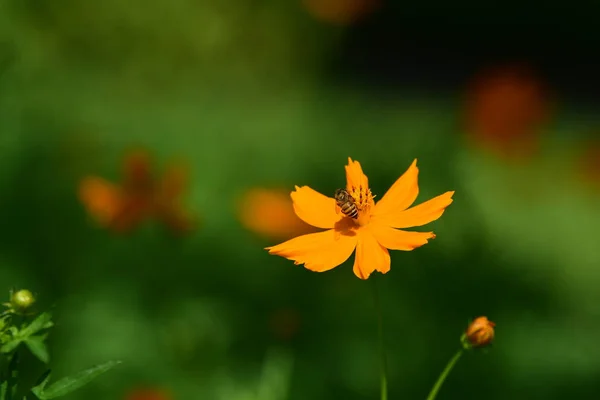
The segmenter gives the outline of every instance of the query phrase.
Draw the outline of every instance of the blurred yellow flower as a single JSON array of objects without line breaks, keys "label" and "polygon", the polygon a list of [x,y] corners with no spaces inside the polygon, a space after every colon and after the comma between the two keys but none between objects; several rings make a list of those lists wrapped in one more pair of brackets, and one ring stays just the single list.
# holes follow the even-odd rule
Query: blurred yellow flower
[{"label": "blurred yellow flower", "polygon": [[187,186],[187,173],[181,166],[172,166],[168,168],[161,178],[157,179],[151,169],[151,157],[145,150],[137,150],[128,153],[124,161],[123,182],[119,185],[110,182],[103,178],[95,176],[89,176],[80,181],[78,197],[88,212],[100,225],[118,232],[126,232],[136,227],[146,219],[155,218],[162,222],[175,232],[182,233],[188,232],[192,228],[193,224],[191,217],[183,208],[180,203],[180,198]]},{"label": "blurred yellow flower", "polygon": [[376,10],[381,6],[382,0],[302,0],[305,8],[313,17],[327,23],[338,25],[349,25],[362,19]]},{"label": "blurred yellow flower", "polygon": [[467,91],[466,112],[466,126],[468,137],[476,144],[487,148],[503,156],[520,156],[529,157],[537,151],[539,143],[539,129],[550,114],[550,109],[545,88],[530,69],[522,65],[515,64],[499,67],[484,71],[472,81]]},{"label": "blurred yellow flower", "polygon": [[259,235],[272,239],[279,239],[284,240],[295,236],[317,231],[316,229],[303,221],[295,214],[289,192],[280,189],[254,188],[245,193],[242,197],[238,207],[239,217],[242,224],[245,228]]},{"label": "blurred yellow flower", "polygon": [[278,245],[267,248],[270,254],[278,255],[294,261],[298,264],[304,264],[307,269],[318,272],[323,272],[332,269],[346,261],[356,249],[353,271],[359,279],[367,279],[374,270],[386,274],[390,269],[390,257],[388,249],[410,251],[425,244],[436,235],[431,232],[416,232],[399,230],[403,228],[422,226],[438,219],[452,202],[453,191],[447,192],[415,207],[409,208],[415,201],[419,192],[418,183],[418,170],[415,159],[410,167],[392,186],[379,202],[375,203],[369,186],[367,177],[363,172],[360,163],[349,158],[345,168],[347,182],[346,189],[356,207],[358,214],[356,219],[342,214],[334,198],[328,197],[306,186],[298,187],[291,195],[295,212],[303,220],[310,225],[327,230],[297,237]]}]

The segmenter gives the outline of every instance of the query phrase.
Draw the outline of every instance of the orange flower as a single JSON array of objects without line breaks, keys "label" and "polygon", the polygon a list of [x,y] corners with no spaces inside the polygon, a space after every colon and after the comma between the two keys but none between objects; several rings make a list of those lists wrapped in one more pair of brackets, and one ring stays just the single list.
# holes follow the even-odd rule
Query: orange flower
[{"label": "orange flower", "polygon": [[453,191],[447,192],[415,207],[409,208],[418,196],[418,171],[416,158],[409,168],[392,186],[380,201],[376,203],[368,185],[368,177],[363,173],[360,163],[349,158],[346,173],[347,182],[346,189],[353,198],[358,211],[358,219],[353,219],[342,214],[334,199],[319,193],[307,186],[297,187],[291,194],[296,214],[304,221],[316,227],[328,230],[317,233],[303,235],[267,249],[270,253],[295,261],[295,265],[304,264],[307,269],[318,272],[328,271],[345,262],[356,249],[353,271],[358,278],[367,279],[374,270],[386,274],[390,269],[390,257],[388,249],[410,251],[425,244],[436,235],[431,232],[418,232],[399,230],[403,228],[422,226],[438,219],[452,202]]},{"label": "orange flower", "polygon": [[316,229],[302,221],[294,212],[293,205],[288,192],[283,190],[262,188],[254,188],[244,194],[239,205],[240,222],[250,231],[269,238],[285,240],[298,235],[314,232]]},{"label": "orange flower", "polygon": [[146,219],[155,218],[161,221],[176,232],[188,232],[192,227],[191,217],[185,212],[180,204],[180,198],[187,184],[187,177],[185,172],[180,166],[168,168],[160,180],[156,178],[151,169],[151,162],[149,154],[142,150],[128,153],[125,158],[124,165],[123,181],[121,185],[114,184],[102,178],[94,176],[87,177],[82,180],[79,187],[79,198],[91,216],[101,225],[119,232],[129,231]]},{"label": "orange flower", "polygon": [[125,400],[171,400],[172,398],[166,391],[159,389],[136,389],[126,394]]},{"label": "orange flower", "polygon": [[468,327],[463,337],[463,342],[467,347],[478,348],[488,346],[493,341],[495,334],[494,327],[496,325],[485,316],[481,316],[472,321]]},{"label": "orange flower", "polygon": [[469,89],[466,104],[467,134],[478,144],[491,149],[502,155],[515,156],[528,156],[536,152],[539,142],[539,128],[545,121],[549,113],[549,108],[545,89],[532,72],[527,68],[520,65],[514,65],[486,71],[476,78]]},{"label": "orange flower", "polygon": [[354,23],[370,14],[381,6],[381,0],[303,0],[304,5],[308,12],[314,17],[320,20],[337,25],[348,25]]}]

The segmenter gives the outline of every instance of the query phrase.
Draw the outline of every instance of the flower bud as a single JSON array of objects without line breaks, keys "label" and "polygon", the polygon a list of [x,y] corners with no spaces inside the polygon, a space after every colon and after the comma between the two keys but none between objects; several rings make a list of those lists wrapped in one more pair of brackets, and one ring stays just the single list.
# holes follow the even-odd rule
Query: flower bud
[{"label": "flower bud", "polygon": [[461,339],[463,345],[466,349],[475,348],[481,348],[490,345],[494,338],[494,330],[495,324],[486,317],[482,316],[476,318],[471,322]]},{"label": "flower bud", "polygon": [[11,294],[10,304],[11,308],[17,312],[23,312],[30,308],[35,302],[35,298],[33,294],[28,289],[22,289],[15,292]]}]

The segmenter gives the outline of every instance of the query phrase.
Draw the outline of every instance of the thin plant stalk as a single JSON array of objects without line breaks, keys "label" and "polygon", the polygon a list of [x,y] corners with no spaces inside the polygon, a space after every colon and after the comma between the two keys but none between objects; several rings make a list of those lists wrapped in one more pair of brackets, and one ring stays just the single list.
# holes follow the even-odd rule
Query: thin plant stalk
[{"label": "thin plant stalk", "polygon": [[373,285],[373,295],[377,318],[378,332],[378,338],[380,357],[380,400],[388,400],[387,375],[387,359],[384,342],[383,327],[383,320],[381,304],[378,290],[378,286],[376,282],[376,276],[372,277]]},{"label": "thin plant stalk", "polygon": [[440,375],[438,379],[432,389],[427,398],[427,400],[434,400],[436,397],[441,387],[449,374],[452,370],[455,365],[461,357],[465,349],[460,349],[450,360]]}]

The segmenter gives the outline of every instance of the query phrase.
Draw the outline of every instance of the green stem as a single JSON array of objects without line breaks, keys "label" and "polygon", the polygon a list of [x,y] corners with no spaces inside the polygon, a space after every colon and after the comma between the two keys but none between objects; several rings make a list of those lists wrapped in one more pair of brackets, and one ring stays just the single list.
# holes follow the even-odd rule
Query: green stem
[{"label": "green stem", "polygon": [[18,370],[19,357],[18,350],[15,350],[10,359],[8,367],[8,373],[6,391],[5,396],[6,394],[6,400],[12,400],[15,396],[17,390]]},{"label": "green stem", "polygon": [[386,355],[383,336],[383,320],[381,306],[378,289],[376,281],[376,276],[372,276],[373,286],[373,294],[375,307],[377,316],[378,332],[378,337],[380,357],[380,400],[388,400],[387,377],[387,364]]},{"label": "green stem", "polygon": [[434,400],[436,397],[442,385],[449,374],[455,365],[462,355],[464,351],[463,349],[460,349],[453,357],[448,363],[445,368],[440,375],[437,381],[433,387],[426,400]]}]

